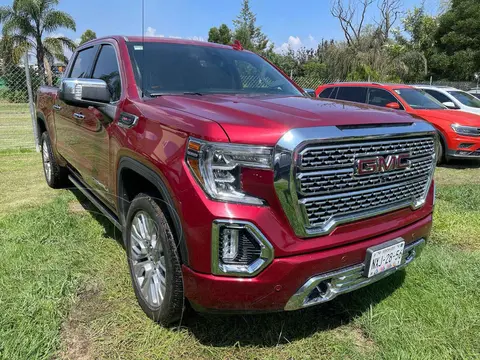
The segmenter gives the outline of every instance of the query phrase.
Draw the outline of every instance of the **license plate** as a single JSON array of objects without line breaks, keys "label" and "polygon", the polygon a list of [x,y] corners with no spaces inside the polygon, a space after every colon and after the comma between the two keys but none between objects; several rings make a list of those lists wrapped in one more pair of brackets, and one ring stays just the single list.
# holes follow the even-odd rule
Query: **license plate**
[{"label": "license plate", "polygon": [[370,277],[377,275],[388,270],[396,267],[401,264],[405,243],[403,239],[399,238],[367,249],[366,263],[365,276]]}]

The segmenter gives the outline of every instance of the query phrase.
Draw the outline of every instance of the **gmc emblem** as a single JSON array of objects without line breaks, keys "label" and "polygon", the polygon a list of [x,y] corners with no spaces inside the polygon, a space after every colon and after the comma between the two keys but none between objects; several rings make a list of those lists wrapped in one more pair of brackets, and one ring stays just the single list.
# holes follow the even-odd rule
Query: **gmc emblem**
[{"label": "gmc emblem", "polygon": [[380,156],[368,158],[357,159],[355,163],[355,174],[360,175],[369,175],[377,173],[382,173],[391,171],[396,170],[400,170],[409,168],[411,163],[409,159],[410,155],[409,153],[404,153],[400,154],[392,155],[385,156]]}]

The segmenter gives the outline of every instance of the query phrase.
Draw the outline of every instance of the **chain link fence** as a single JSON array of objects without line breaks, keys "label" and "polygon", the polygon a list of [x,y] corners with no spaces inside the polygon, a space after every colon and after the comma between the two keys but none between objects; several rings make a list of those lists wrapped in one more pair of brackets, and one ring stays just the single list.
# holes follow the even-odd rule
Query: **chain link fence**
[{"label": "chain link fence", "polygon": [[[0,60],[0,151],[10,150],[35,149],[35,143],[29,98],[26,70],[24,64],[18,64],[10,63]],[[35,95],[38,88],[41,84],[41,76],[36,66],[29,66],[30,81],[28,82],[31,86],[32,94]]]}]

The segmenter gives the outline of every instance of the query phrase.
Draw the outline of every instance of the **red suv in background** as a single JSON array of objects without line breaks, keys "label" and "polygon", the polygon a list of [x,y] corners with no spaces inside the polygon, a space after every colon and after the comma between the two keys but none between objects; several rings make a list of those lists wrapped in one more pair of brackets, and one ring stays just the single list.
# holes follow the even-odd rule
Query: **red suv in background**
[{"label": "red suv in background", "polygon": [[432,97],[423,91],[407,85],[370,83],[336,83],[319,86],[316,90],[316,97],[364,103],[405,111],[429,122],[437,129],[441,140],[438,157],[438,162],[452,158],[475,158],[480,159],[480,116],[449,109]]}]

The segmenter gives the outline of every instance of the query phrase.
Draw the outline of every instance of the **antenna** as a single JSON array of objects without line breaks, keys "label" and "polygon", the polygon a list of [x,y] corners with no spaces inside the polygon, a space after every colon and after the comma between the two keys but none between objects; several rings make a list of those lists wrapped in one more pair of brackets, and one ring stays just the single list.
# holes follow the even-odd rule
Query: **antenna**
[{"label": "antenna", "polygon": [[144,77],[144,70],[145,64],[144,60],[145,56],[145,50],[144,46],[145,42],[144,36],[145,38],[145,0],[142,0],[142,56],[141,75],[141,87],[142,99],[144,96],[144,82],[145,84]]}]

